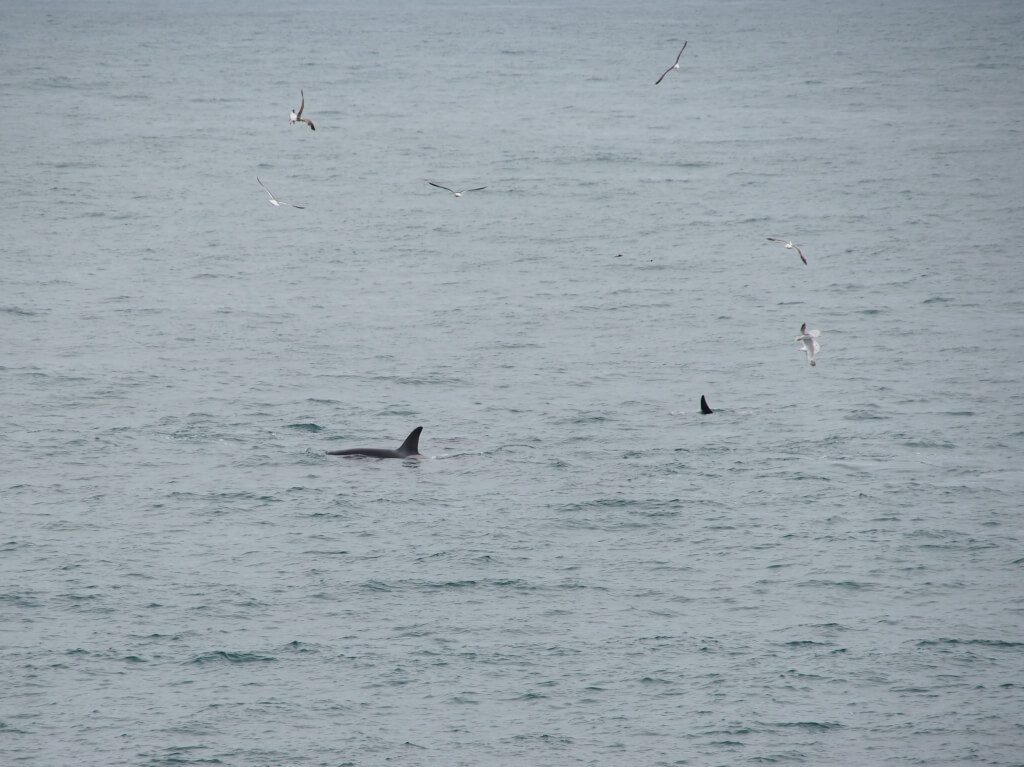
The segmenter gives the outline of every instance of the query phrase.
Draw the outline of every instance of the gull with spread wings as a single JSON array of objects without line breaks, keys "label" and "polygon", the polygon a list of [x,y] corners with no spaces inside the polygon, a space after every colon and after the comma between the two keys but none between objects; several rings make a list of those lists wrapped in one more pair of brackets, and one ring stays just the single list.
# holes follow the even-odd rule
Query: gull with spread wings
[{"label": "gull with spread wings", "polygon": [[795,250],[805,265],[808,263],[802,251],[798,246],[794,245],[792,241],[772,237],[768,237],[768,241],[783,243],[786,249],[790,249]]},{"label": "gull with spread wings", "polygon": [[305,122],[310,128],[310,129],[315,131],[315,127],[312,121],[302,117],[302,115],[304,108],[304,93],[300,88],[300,95],[302,100],[298,112],[292,109],[290,117],[290,124],[293,124],[297,122]]},{"label": "gull with spread wings", "polygon": [[802,343],[802,349],[805,353],[810,366],[816,366],[815,355],[820,351],[820,347],[816,339],[820,336],[820,331],[816,329],[808,330],[805,322],[801,327],[800,334],[794,340]]},{"label": "gull with spread wings", "polygon": [[261,180],[257,176],[257,180],[269,195],[269,203],[277,207],[284,206],[288,206],[300,209],[304,209],[304,206],[297,205],[283,201],[277,199]]},{"label": "gull with spread wings", "polygon": [[658,79],[655,84],[658,85],[664,78],[668,73],[674,70],[679,70],[679,63],[680,59],[688,41],[684,41],[684,44],[676,58],[675,63],[661,75]]},{"label": "gull with spread wings", "polygon": [[456,197],[461,197],[465,192],[476,191],[486,189],[486,187],[480,187],[468,189],[455,190],[428,180],[429,184],[435,187],[443,189],[452,193]]}]

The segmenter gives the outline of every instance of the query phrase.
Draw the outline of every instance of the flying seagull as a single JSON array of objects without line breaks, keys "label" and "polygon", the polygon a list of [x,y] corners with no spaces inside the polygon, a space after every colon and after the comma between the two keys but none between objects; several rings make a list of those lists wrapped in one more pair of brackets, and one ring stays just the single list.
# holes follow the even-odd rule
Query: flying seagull
[{"label": "flying seagull", "polygon": [[671,71],[679,69],[679,63],[680,59],[688,41],[684,41],[684,44],[676,58],[675,62],[672,67],[666,70],[658,79],[655,84],[658,85],[664,78]]},{"label": "flying seagull", "polygon": [[300,88],[300,94],[302,101],[298,113],[293,109],[290,116],[290,124],[293,124],[297,122],[305,122],[310,128],[310,129],[315,131],[315,127],[312,121],[308,119],[302,118],[302,115],[304,107],[304,93]]},{"label": "flying seagull", "polygon": [[477,191],[485,189],[487,187],[481,187],[469,189],[455,190],[428,180],[428,183],[433,186],[439,188],[449,191],[456,197],[461,197],[464,192]]},{"label": "flying seagull", "polygon": [[806,266],[807,262],[801,249],[790,241],[772,237],[768,237],[768,241],[783,243],[786,249],[792,249],[796,251],[803,262]]},{"label": "flying seagull", "polygon": [[258,181],[268,194],[270,204],[278,207],[283,206],[287,206],[304,209],[304,206],[295,205],[284,201],[278,200],[257,176]]},{"label": "flying seagull", "polygon": [[820,351],[820,347],[816,339],[820,336],[820,331],[815,329],[813,330],[808,330],[805,322],[801,327],[800,334],[794,340],[798,342],[802,342],[803,347],[802,349],[805,353],[810,366],[815,366],[816,364],[814,357]]}]

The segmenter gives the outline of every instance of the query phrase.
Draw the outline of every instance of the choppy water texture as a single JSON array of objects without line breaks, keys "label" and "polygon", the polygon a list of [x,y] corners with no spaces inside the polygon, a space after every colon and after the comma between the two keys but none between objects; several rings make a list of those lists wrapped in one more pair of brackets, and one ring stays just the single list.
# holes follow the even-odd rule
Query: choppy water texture
[{"label": "choppy water texture", "polygon": [[[1019,2],[420,3],[6,3],[0,6],[3,208],[0,608],[0,762],[12,765],[451,765],[1024,764],[1024,549],[1021,538],[1024,290],[1024,13]],[[426,462],[331,458],[324,451],[359,445],[395,447],[419,424]],[[823,333],[815,369],[792,340],[803,322]],[[287,123],[302,88],[316,131]],[[488,188],[455,198],[425,182]],[[277,195],[306,209],[272,208],[256,175]],[[766,237],[795,239],[809,266]],[[687,39],[681,68],[653,85]],[[700,416],[701,393],[717,412]]]}]

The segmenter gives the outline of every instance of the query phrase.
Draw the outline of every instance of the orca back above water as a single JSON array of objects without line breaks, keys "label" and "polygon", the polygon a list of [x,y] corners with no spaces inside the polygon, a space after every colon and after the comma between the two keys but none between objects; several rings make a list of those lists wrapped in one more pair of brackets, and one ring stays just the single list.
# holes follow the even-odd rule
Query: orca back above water
[{"label": "orca back above water", "polygon": [[702,414],[712,414],[713,410],[708,405],[704,395],[702,395],[700,403],[701,409]]},{"label": "orca back above water", "polygon": [[382,458],[396,458],[403,459],[424,457],[418,451],[418,442],[423,426],[414,429],[398,449],[370,448],[354,448],[332,451],[327,451],[327,455],[351,456],[355,455]]}]

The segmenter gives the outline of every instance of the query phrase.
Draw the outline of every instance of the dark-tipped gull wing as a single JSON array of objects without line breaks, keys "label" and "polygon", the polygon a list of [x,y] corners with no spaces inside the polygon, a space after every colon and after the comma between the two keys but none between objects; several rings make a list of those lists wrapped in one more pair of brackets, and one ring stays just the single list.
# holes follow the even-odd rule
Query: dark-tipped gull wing
[{"label": "dark-tipped gull wing", "polygon": [[455,190],[428,180],[428,184],[429,184],[435,187],[440,188],[455,194]]}]

